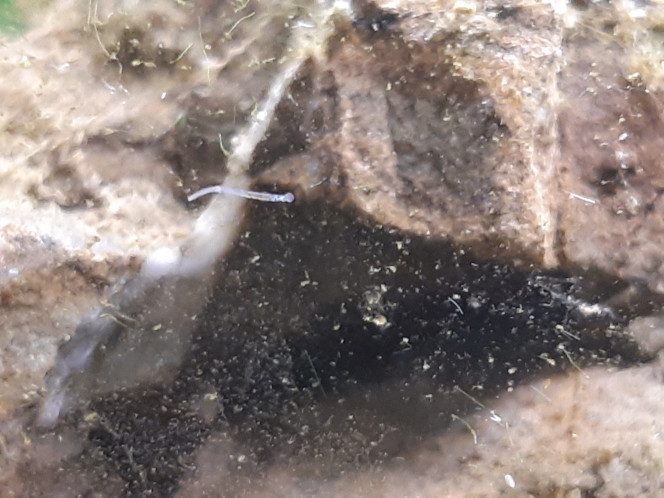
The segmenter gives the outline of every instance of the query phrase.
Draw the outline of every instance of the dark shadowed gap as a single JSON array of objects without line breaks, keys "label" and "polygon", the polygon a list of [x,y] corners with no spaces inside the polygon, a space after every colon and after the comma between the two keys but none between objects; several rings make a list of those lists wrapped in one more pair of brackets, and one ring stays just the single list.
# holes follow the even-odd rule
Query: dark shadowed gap
[{"label": "dark shadowed gap", "polygon": [[[330,475],[344,468],[387,461],[429,434],[445,429],[454,415],[477,409],[476,403],[534,376],[593,363],[630,363],[642,359],[635,345],[619,331],[624,317],[612,316],[610,310],[593,315],[583,314],[573,299],[589,285],[584,278],[516,269],[504,264],[479,261],[448,242],[424,240],[382,227],[372,227],[324,203],[278,206],[255,203],[252,207],[236,246],[216,270],[214,291],[198,326],[193,346],[175,383],[152,390],[119,394],[92,404],[103,422],[89,432],[89,441],[106,457],[106,468],[126,481],[129,494],[149,492],[172,495],[195,450],[214,432],[222,431],[244,448],[253,471],[276,460],[310,458],[328,462]],[[214,399],[212,415],[201,410],[202,399]],[[238,465],[238,473],[247,472],[247,465]]]}]

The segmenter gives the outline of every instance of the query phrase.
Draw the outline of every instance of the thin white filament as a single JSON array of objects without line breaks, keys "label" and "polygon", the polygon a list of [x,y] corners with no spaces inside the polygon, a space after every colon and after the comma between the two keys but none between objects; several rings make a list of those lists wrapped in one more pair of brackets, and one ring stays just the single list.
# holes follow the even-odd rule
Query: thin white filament
[{"label": "thin white filament", "polygon": [[204,196],[210,194],[225,194],[232,195],[244,198],[267,202],[279,202],[290,203],[294,201],[294,196],[291,192],[284,194],[275,194],[264,192],[260,192],[247,190],[223,185],[217,185],[204,188],[188,196],[188,201],[191,202]]}]

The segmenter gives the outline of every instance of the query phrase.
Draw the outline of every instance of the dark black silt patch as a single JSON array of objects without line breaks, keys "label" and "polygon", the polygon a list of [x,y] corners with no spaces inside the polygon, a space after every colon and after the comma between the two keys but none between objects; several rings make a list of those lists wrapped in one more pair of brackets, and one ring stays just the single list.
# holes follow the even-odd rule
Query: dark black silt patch
[{"label": "dark black silt patch", "polygon": [[[355,217],[328,205],[299,203],[283,206],[253,203],[235,247],[216,268],[214,290],[196,332],[192,348],[175,383],[148,393],[121,394],[95,407],[113,431],[98,429],[90,437],[137,494],[150,491],[161,496],[175,492],[185,461],[212,431],[229,430],[256,465],[274,459],[329,456],[341,466],[385,459],[408,443],[449,425],[451,414],[462,414],[475,405],[467,394],[480,399],[541,373],[601,362],[632,362],[640,359],[636,346],[610,326],[620,319],[607,314],[583,315],[573,300],[587,287],[584,278],[545,274],[476,259],[448,242],[430,241],[357,221]],[[202,390],[214,392],[220,406],[216,418],[204,420],[189,407]]]},{"label": "dark black silt patch", "polygon": [[107,471],[119,476],[126,482],[124,496],[170,496],[176,492],[185,464],[190,463],[190,457],[209,433],[209,426],[192,411],[187,400],[189,394],[177,384],[148,391],[128,393],[119,393],[93,405],[94,410],[101,416],[89,432],[88,438],[98,457],[106,460]]}]

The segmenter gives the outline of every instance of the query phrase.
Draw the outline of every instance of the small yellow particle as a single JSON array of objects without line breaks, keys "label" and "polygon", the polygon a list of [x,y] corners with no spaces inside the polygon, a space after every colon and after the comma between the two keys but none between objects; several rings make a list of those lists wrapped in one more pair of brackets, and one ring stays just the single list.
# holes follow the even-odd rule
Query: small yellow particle
[{"label": "small yellow particle", "polygon": [[84,421],[87,423],[92,423],[96,422],[99,418],[99,414],[98,413],[93,411],[88,413],[84,416]]}]

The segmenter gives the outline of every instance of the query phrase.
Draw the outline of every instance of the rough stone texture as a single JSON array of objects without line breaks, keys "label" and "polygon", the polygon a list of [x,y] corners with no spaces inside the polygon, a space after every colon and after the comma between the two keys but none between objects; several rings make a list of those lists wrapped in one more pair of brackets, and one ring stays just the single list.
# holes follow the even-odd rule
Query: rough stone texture
[{"label": "rough stone texture", "polygon": [[[524,258],[551,266],[556,264],[554,206],[558,193],[551,156],[555,151],[555,116],[551,92],[560,62],[561,31],[549,6],[518,8],[519,16],[500,17],[498,8],[472,14],[454,11],[451,2],[437,2],[435,7],[424,2],[416,6],[400,4],[386,11],[367,7],[351,32],[343,32],[337,45],[332,44],[329,60],[319,69],[335,99],[332,114],[338,126],[320,140],[312,140],[312,153],[294,167],[288,158],[283,166],[297,181],[319,161],[320,177],[304,187],[308,189],[328,180],[330,163],[334,162],[332,177],[338,177],[346,199],[377,220],[412,233],[448,237],[469,245],[478,253],[513,260]],[[279,169],[274,179],[284,175]]]},{"label": "rough stone texture", "polygon": [[[228,34],[239,15],[231,14],[236,6],[154,4],[134,11],[131,3],[94,4],[63,3],[60,7],[39,12],[39,23],[22,38],[3,47],[1,58],[4,74],[0,90],[3,102],[0,117],[0,176],[1,283],[2,289],[3,334],[8,338],[20,332],[21,354],[32,360],[2,372],[5,379],[19,372],[30,373],[30,391],[38,391],[45,372],[53,363],[57,343],[73,334],[74,327],[84,313],[98,306],[103,292],[121,276],[135,273],[145,256],[158,247],[178,245],[189,234],[194,217],[181,202],[186,193],[223,176],[217,132],[213,134],[214,155],[195,129],[196,113],[223,113],[222,107],[228,107],[226,131],[251,110],[272,75],[263,59],[277,56],[283,44],[274,43],[287,15],[287,8],[259,18],[246,33],[244,23]],[[244,79],[254,82],[252,87],[218,85],[213,86],[226,94],[224,103],[204,109],[196,104],[197,96],[210,93],[210,78],[222,70],[230,82],[238,70],[260,72]],[[22,399],[17,394],[25,387],[21,375],[0,400],[4,410],[9,410]],[[272,52],[259,59],[244,51],[248,45],[259,54],[267,45]],[[264,62],[250,66],[236,62],[250,56]],[[259,34],[269,35],[269,42],[252,43]],[[213,47],[201,46],[208,33],[211,40]],[[180,162],[173,149],[189,160]],[[63,323],[57,320],[57,313],[67,316]],[[237,44],[228,42],[234,36],[241,38]],[[2,346],[11,349],[8,339]],[[185,135],[187,143],[177,143]]]},{"label": "rough stone texture", "polygon": [[[661,153],[664,147],[664,96],[660,81],[642,71],[648,67],[633,60],[637,55],[630,46],[637,40],[626,38],[626,29],[637,39],[644,31],[661,43],[663,35],[658,30],[664,19],[661,5],[645,8],[641,20],[615,6],[590,5],[567,35],[563,54],[565,65],[559,81],[560,100],[559,115],[560,159],[558,170],[562,195],[559,211],[562,256],[570,263],[607,269],[622,277],[644,279],[660,293],[664,290],[662,248],[660,241],[664,239],[664,166]],[[661,59],[662,53],[658,50],[651,57]],[[597,31],[607,34],[598,37]]]},{"label": "rough stone texture", "polygon": [[43,386],[44,373],[50,368],[59,342],[69,336],[82,316],[97,305],[102,292],[109,284],[131,268],[131,262],[119,257],[94,260],[85,251],[76,254],[60,252],[57,245],[43,236],[39,239],[19,231],[5,228],[2,232],[2,249],[0,255],[8,275],[0,288],[0,305],[2,312],[2,322],[0,340],[0,376],[4,382],[0,401],[0,413],[7,416],[19,405],[36,401]]},{"label": "rough stone texture", "polygon": [[[657,495],[662,486],[660,365],[538,381],[496,401],[491,398],[544,369],[608,360],[612,363],[639,359],[617,323],[661,306],[664,227],[662,9],[661,2],[485,2],[385,0],[355,3],[356,19],[335,18],[337,33],[327,49],[308,47],[312,57],[280,103],[276,118],[257,151],[251,172],[264,187],[294,188],[300,205],[277,222],[261,211],[239,238],[233,260],[221,263],[214,277],[217,301],[206,299],[204,284],[167,289],[143,325],[123,334],[119,325],[99,348],[98,361],[72,383],[72,394],[87,401],[53,431],[33,429],[32,418],[59,345],[87,312],[96,311],[156,247],[176,246],[188,235],[196,215],[183,202],[187,194],[225,178],[224,155],[242,123],[251,116],[288,52],[288,34],[310,4],[251,2],[61,2],[41,12],[23,38],[5,42],[0,50],[0,237],[0,495],[26,495],[163,491],[186,495],[218,492],[220,475],[229,492],[301,494],[449,494]],[[167,358],[143,332],[157,332],[164,316],[193,322],[177,330],[199,334],[172,342],[185,345],[168,364],[169,383],[98,397],[103,393],[148,382],[151,365]],[[326,234],[331,260],[358,258],[346,268],[324,266],[291,223],[335,205],[343,216],[312,225],[337,229]],[[630,330],[648,356],[662,349],[659,317],[639,317]],[[470,413],[473,403],[453,389],[482,388],[494,377],[498,385],[471,395],[501,415],[500,423]],[[204,322],[177,315],[179,293],[209,310]],[[477,447],[460,420],[437,440],[433,434],[447,428],[455,414],[479,434]],[[423,423],[431,432],[394,438],[409,422]],[[363,244],[376,234],[388,239],[375,256]],[[426,250],[408,258],[411,243],[440,255],[442,271]],[[437,394],[439,420],[426,408],[432,389]],[[470,309],[483,310],[481,327],[470,327]],[[474,276],[466,286],[451,278],[461,269]],[[335,327],[361,331],[337,342]],[[528,274],[530,264],[564,274]],[[401,350],[414,347],[418,355],[401,360]],[[524,298],[534,317],[518,312]],[[133,355],[116,356],[118,343]],[[227,455],[220,472],[213,461]],[[376,377],[361,372],[369,364]]]},{"label": "rough stone texture", "polygon": [[[316,161],[328,166],[333,160],[348,200],[378,221],[418,234],[449,236],[483,254],[517,261],[522,258],[548,266],[597,268],[623,278],[645,280],[653,290],[662,291],[662,254],[659,242],[664,238],[662,144],[662,71],[653,66],[661,57],[661,6],[630,10],[625,3],[565,6],[561,15],[548,4],[471,3],[447,2],[376,2],[387,10],[367,9],[357,30],[345,36],[320,70],[333,82],[338,130],[313,143],[313,153],[300,162],[287,159],[285,167],[294,178],[306,178]],[[317,185],[330,173],[323,169]]]}]

